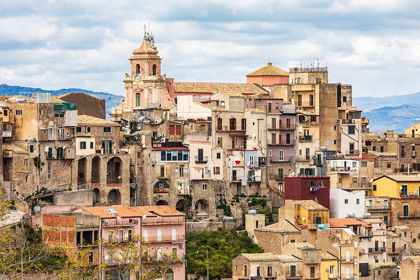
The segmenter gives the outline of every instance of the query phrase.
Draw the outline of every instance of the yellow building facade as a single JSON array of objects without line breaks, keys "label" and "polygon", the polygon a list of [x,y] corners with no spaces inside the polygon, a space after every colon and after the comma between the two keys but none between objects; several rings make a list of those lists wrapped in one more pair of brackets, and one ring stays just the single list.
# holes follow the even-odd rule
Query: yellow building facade
[{"label": "yellow building facade", "polygon": [[321,279],[330,279],[334,278],[334,279],[338,277],[338,267],[339,261],[338,263],[338,258],[332,254],[328,252],[323,252],[321,256],[321,269],[320,267],[321,275]]},{"label": "yellow building facade", "polygon": [[420,192],[420,177],[416,175],[385,175],[375,179],[372,183],[372,195],[375,196],[401,197],[419,196]]}]

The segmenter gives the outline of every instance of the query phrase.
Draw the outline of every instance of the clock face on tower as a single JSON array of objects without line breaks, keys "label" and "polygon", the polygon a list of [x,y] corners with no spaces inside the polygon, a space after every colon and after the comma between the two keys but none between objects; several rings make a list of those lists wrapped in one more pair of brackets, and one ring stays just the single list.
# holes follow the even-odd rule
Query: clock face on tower
[{"label": "clock face on tower", "polygon": [[140,80],[140,76],[136,76],[136,81],[139,82]]}]

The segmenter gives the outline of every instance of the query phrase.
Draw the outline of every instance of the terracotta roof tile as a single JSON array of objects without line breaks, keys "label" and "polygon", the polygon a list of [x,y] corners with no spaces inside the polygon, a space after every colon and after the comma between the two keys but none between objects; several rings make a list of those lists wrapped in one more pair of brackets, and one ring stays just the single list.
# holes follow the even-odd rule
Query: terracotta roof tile
[{"label": "terracotta roof tile", "polygon": [[347,227],[360,225],[361,226],[370,228],[372,227],[371,224],[359,220],[355,218],[331,218],[329,219],[330,227],[333,228],[345,228]]},{"label": "terracotta roof tile", "polygon": [[161,206],[147,206],[127,207],[119,205],[112,206],[106,206],[84,207],[80,210],[76,210],[75,212],[87,212],[93,215],[97,215],[101,218],[111,218],[113,217],[110,213],[105,210],[112,209],[116,210],[118,216],[123,217],[136,217],[145,215],[149,217],[162,216],[185,216],[185,214],[170,207],[165,205]]},{"label": "terracotta roof tile", "polygon": [[250,76],[289,76],[289,73],[286,71],[272,65],[273,64],[269,62],[267,65],[247,75],[247,77]]},{"label": "terracotta roof tile", "polygon": [[78,125],[97,125],[99,126],[104,125],[115,126],[119,126],[121,125],[117,123],[112,121],[107,121],[109,120],[94,117],[86,115],[78,115]]},{"label": "terracotta roof tile", "polygon": [[295,205],[299,205],[308,210],[327,210],[328,212],[328,208],[327,208],[312,200],[296,200],[294,201]]},{"label": "terracotta roof tile", "polygon": [[255,229],[255,231],[271,232],[288,233],[299,233],[302,231],[294,225],[289,221],[287,219],[280,222],[260,228]]},{"label": "terracotta roof tile", "polygon": [[374,179],[374,181],[375,181],[383,177],[387,177],[392,180],[399,182],[420,182],[420,176],[416,175],[384,175]]},{"label": "terracotta roof tile", "polygon": [[249,253],[242,253],[242,257],[243,256],[250,261],[274,261],[278,260],[282,262],[291,261],[296,261],[298,262],[302,260],[292,255],[278,255],[271,253],[257,253],[253,254]]},{"label": "terracotta roof tile", "polygon": [[214,92],[218,92],[232,96],[236,96],[239,97],[243,94],[247,95],[262,94],[268,94],[268,92],[262,88],[254,84],[240,83],[217,83],[195,82],[174,82],[174,93],[206,93],[211,94]]},{"label": "terracotta roof tile", "polygon": [[315,248],[317,247],[312,244],[308,242],[298,242],[296,243],[290,243],[292,246],[298,249],[317,249]]},{"label": "terracotta roof tile", "polygon": [[328,252],[322,252],[321,256],[321,260],[324,261],[333,260],[337,260],[338,258],[332,254]]}]

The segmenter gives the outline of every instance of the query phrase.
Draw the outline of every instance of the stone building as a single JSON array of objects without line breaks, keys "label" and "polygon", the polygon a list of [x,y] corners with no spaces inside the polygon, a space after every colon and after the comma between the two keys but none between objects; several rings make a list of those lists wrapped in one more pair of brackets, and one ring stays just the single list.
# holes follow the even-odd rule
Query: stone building
[{"label": "stone building", "polygon": [[101,119],[106,119],[106,106],[105,99],[100,99],[85,93],[79,92],[73,92],[71,93],[65,94],[58,97],[60,99],[66,102],[76,104],[77,110],[79,115],[85,115],[95,117]]}]

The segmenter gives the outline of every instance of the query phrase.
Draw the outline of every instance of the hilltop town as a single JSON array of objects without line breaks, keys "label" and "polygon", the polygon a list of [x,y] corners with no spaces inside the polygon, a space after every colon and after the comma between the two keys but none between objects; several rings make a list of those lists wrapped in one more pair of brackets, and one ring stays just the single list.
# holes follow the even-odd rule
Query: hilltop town
[{"label": "hilltop town", "polygon": [[[162,60],[151,36],[145,34],[143,41],[132,53],[123,81],[125,94],[119,106],[112,108],[109,121],[106,115],[105,100],[77,92],[54,96],[44,92],[21,96],[0,96],[1,142],[0,178],[2,182],[0,230],[5,238],[0,243],[2,258],[0,272],[5,277],[27,273],[23,263],[34,273],[33,264],[52,252],[51,248],[59,249],[63,261],[72,260],[55,276],[64,279],[216,279],[210,270],[212,244],[202,252],[186,252],[190,245],[188,238],[205,231],[227,231],[249,238],[262,253],[240,251],[234,258],[225,261],[232,274],[217,278],[238,280],[251,279],[419,279],[420,268],[420,123],[404,129],[406,133],[398,134],[391,130],[378,133],[369,132],[369,121],[352,102],[352,85],[329,80],[328,69],[316,63],[283,70],[270,63],[246,75],[246,83],[180,82],[161,72]],[[32,245],[27,233],[39,231],[43,257],[28,256],[14,249]],[[188,271],[198,258],[195,254],[203,254],[205,270]]]}]

